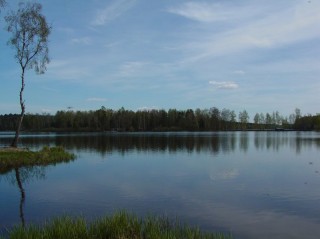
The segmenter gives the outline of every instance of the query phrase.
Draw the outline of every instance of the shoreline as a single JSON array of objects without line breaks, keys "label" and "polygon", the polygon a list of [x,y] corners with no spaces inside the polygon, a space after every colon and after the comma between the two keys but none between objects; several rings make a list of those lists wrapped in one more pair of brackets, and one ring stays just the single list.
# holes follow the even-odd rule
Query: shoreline
[{"label": "shoreline", "polygon": [[30,150],[27,148],[11,147],[12,146],[0,146],[0,152],[27,152]]}]

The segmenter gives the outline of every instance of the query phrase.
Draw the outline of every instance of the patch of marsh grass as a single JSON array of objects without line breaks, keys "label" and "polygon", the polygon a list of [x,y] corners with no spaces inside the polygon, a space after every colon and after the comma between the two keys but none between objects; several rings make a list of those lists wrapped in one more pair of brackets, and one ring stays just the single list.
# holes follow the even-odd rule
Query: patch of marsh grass
[{"label": "patch of marsh grass", "polygon": [[83,239],[157,239],[231,239],[231,235],[225,235],[221,233],[216,233],[202,232],[199,228],[195,228],[175,222],[171,222],[166,218],[156,217],[150,216],[143,220],[132,214],[130,214],[124,211],[120,211],[109,217],[107,216],[88,223],[82,218],[72,218],[67,216],[55,219],[46,223],[42,226],[31,225],[27,227],[18,226],[9,231],[8,234],[10,239]]},{"label": "patch of marsh grass", "polygon": [[18,150],[13,150],[10,148],[6,149],[4,148],[0,150],[0,174],[5,173],[17,168],[24,167],[41,166],[54,165],[58,163],[71,161],[75,159],[75,155],[68,152],[62,147],[50,147],[44,146],[40,151]]}]

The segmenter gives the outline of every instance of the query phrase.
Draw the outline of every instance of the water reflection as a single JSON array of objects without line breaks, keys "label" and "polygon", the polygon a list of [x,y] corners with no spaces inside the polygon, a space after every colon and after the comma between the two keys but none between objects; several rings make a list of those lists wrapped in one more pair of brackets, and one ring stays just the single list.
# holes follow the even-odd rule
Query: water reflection
[{"label": "water reflection", "polygon": [[[301,134],[298,132],[231,132],[227,133],[222,133],[134,133],[80,134],[69,134],[29,135],[22,136],[21,141],[24,146],[34,148],[40,147],[43,145],[50,145],[63,146],[68,149],[85,150],[93,151],[101,153],[102,155],[116,151],[124,154],[133,150],[138,151],[168,152],[173,153],[184,151],[191,153],[209,152],[213,154],[224,153],[229,153],[238,150],[245,152],[251,147],[261,150],[270,150],[279,151],[280,148],[287,146],[299,153],[302,148],[315,146],[320,148],[320,139],[317,135],[312,133],[308,134]],[[0,136],[0,145],[8,144],[11,138]]]},{"label": "water reflection", "polygon": [[[319,133],[275,132],[225,132],[223,133],[184,133],[78,134],[23,135],[22,142],[25,147],[36,148],[46,145],[62,145],[70,150],[75,150],[79,157],[73,164],[53,168],[49,172],[47,168],[39,169],[19,169],[18,175],[14,169],[4,177],[15,185],[12,191],[19,189],[19,194],[10,194],[11,190],[6,184],[0,184],[0,201],[0,205],[7,214],[3,213],[1,224],[9,227],[18,220],[10,218],[13,208],[7,209],[8,205],[14,205],[14,209],[21,209],[20,217],[21,223],[42,221],[53,216],[68,214],[81,214],[89,218],[110,213],[115,209],[127,209],[143,216],[148,213],[165,214],[172,218],[176,216],[186,222],[193,223],[206,230],[234,231],[235,238],[296,238],[316,238],[320,233],[319,225],[320,221],[320,194],[318,189],[320,185]],[[5,144],[7,139],[0,136],[0,144]],[[45,182],[31,182],[42,178],[47,177]],[[1,204],[1,198],[11,202]],[[21,201],[10,200],[19,196]],[[26,203],[27,221],[24,213]],[[305,233],[312,232],[311,236]]]},{"label": "water reflection", "polygon": [[22,185],[22,183],[19,170],[18,168],[15,168],[15,172],[16,180],[18,187],[20,191],[20,195],[21,195],[19,208],[21,223],[23,227],[25,226],[24,209],[23,211],[25,199],[25,191]]},{"label": "water reflection", "polygon": [[26,191],[24,187],[24,185],[32,181],[33,180],[45,179],[45,168],[43,167],[15,167],[17,168],[0,173],[0,177],[2,174],[6,180],[7,181],[14,185],[17,185],[20,194],[19,209],[19,215],[21,222],[21,224],[24,228],[25,224],[25,215],[24,210],[26,198]]}]

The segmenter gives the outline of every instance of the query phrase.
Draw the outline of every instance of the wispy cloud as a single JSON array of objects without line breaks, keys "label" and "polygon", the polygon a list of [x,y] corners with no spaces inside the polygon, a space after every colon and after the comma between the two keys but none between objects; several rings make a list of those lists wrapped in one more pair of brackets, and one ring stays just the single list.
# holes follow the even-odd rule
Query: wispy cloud
[{"label": "wispy cloud", "polygon": [[233,6],[229,3],[223,3],[223,4],[208,2],[188,2],[182,4],[178,6],[172,7],[167,9],[168,12],[196,21],[209,23],[211,22],[232,20],[242,18],[248,18],[253,15],[257,14],[257,11],[262,8],[255,5],[253,7],[246,5],[237,5]]},{"label": "wispy cloud", "polygon": [[84,80],[89,77],[90,77],[90,73],[91,71],[89,66],[84,62],[79,61],[79,59],[69,59],[67,60],[53,60],[50,64],[48,68],[48,70],[46,74],[50,78],[54,80],[64,80],[79,81]]},{"label": "wispy cloud", "polygon": [[[183,4],[177,7],[169,9],[169,12],[175,14],[191,19],[196,20],[201,24],[204,22],[209,24],[201,25],[202,29],[201,34],[196,34],[193,27],[189,32],[191,41],[181,43],[185,51],[189,52],[190,56],[187,60],[194,62],[209,57],[214,57],[236,53],[253,49],[270,49],[288,46],[301,42],[320,37],[320,33],[317,29],[320,21],[320,16],[318,12],[320,8],[320,2],[311,2],[314,4],[308,4],[308,2],[294,1],[289,3],[272,6],[269,5],[264,12],[260,9],[264,9],[260,5],[253,1],[247,1],[249,6],[247,11],[243,6],[234,5],[230,15],[228,8],[230,4],[215,4],[191,2]],[[217,29],[216,20],[222,21],[224,27]],[[252,18],[257,15],[261,16],[258,18]],[[231,23],[229,21],[237,19]]]},{"label": "wispy cloud", "polygon": [[127,76],[135,76],[138,74],[140,74],[146,70],[146,66],[150,63],[147,62],[137,61],[129,61],[131,62],[126,62],[121,65],[120,64],[119,71],[119,75],[124,77]]},{"label": "wispy cloud", "polygon": [[227,81],[223,81],[219,82],[215,81],[211,81],[208,83],[214,86],[219,89],[237,89],[239,87],[238,84],[234,83],[236,82]]},{"label": "wispy cloud", "polygon": [[75,38],[71,39],[71,43],[76,44],[90,45],[92,43],[92,39],[89,37],[83,37],[81,38]]},{"label": "wispy cloud", "polygon": [[136,0],[116,0],[114,1],[103,9],[98,11],[93,21],[92,20],[92,25],[97,26],[101,26],[106,24],[112,21],[117,18],[123,14],[135,5]]},{"label": "wispy cloud", "polygon": [[210,22],[220,20],[225,20],[228,16],[229,14],[225,12],[221,12],[215,11],[215,7],[217,7],[217,5],[213,4],[194,2],[187,2],[178,7],[173,7],[168,9],[168,12],[176,14],[190,19],[202,22]]}]

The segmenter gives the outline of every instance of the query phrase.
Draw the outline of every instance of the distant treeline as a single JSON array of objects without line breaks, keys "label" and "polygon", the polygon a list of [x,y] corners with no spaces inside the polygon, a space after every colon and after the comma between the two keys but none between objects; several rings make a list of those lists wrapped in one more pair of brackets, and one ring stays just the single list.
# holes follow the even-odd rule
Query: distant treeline
[{"label": "distant treeline", "polygon": [[[265,130],[279,128],[283,129],[314,130],[320,129],[320,116],[310,116],[300,117],[300,115],[290,115],[289,119],[283,117],[277,112],[263,114],[258,112],[253,119],[253,123],[248,122],[250,118],[245,109],[237,114],[233,111],[226,109],[220,110],[214,107],[209,109],[183,110],[169,109],[168,111],[164,110],[145,110],[133,111],[122,108],[118,110],[107,109],[101,106],[101,109],[93,111],[74,111],[70,110],[62,111],[57,111],[56,115],[44,114],[26,114],[23,121],[22,130],[27,131],[215,131],[238,130]],[[17,114],[0,115],[0,131],[6,131],[15,130],[18,116]]]},{"label": "distant treeline", "polygon": [[304,116],[296,119],[294,126],[295,129],[300,130],[307,130],[305,131],[315,130],[319,131],[320,129],[320,116],[319,114],[314,116],[310,115]]}]

